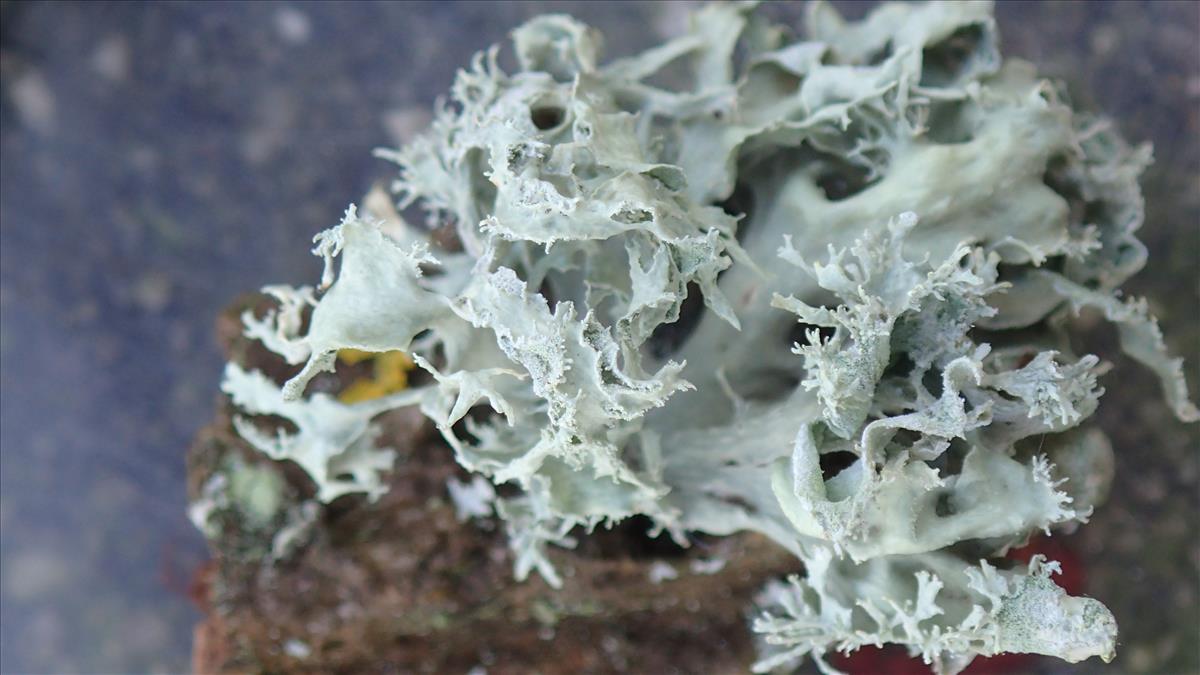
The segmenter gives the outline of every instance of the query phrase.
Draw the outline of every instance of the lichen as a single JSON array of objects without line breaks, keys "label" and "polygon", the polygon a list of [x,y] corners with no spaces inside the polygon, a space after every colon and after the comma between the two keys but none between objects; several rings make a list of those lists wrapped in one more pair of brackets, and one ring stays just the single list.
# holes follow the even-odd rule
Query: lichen
[{"label": "lichen", "polygon": [[[1070,349],[1069,316],[1091,308],[1116,325],[1123,350],[1161,377],[1170,409],[1183,421],[1200,417],[1143,301],[1119,300],[1120,285],[1146,263],[1135,233],[1144,214],[1137,179],[1150,150],[1130,147],[1104,122],[1072,111],[1028,63],[1002,60],[989,3],[884,4],[859,23],[846,22],[823,2],[810,5],[807,40],[797,41],[745,3],[708,5],[694,14],[688,33],[638,55],[602,64],[597,33],[567,16],[540,16],[513,32],[518,71],[504,72],[492,47],[461,71],[429,130],[400,150],[379,153],[400,165],[397,208],[422,207],[425,223],[382,222],[351,207],[340,224],[314,238],[326,268],[318,288],[269,287],[280,307],[262,318],[246,315],[246,333],[302,369],[283,386],[230,364],[223,387],[247,414],[286,417],[297,429],[270,437],[246,416],[235,421],[245,440],[274,458],[296,461],[316,482],[321,502],[355,491],[378,497],[392,459],[371,419],[386,410],[415,405],[433,421],[464,468],[510,489],[463,503],[465,483],[450,486],[465,518],[494,509],[509,533],[518,579],[536,569],[552,586],[561,584],[548,547],[572,545],[585,531],[639,514],[683,545],[692,533],[762,532],[803,560],[806,575],[764,590],[755,630],[763,636],[762,670],[785,667],[808,655],[828,671],[827,653],[887,642],[903,644],[941,672],[956,672],[977,655],[1032,651],[1073,661],[1115,653],[1116,620],[1096,599],[1068,597],[1050,578],[1057,564],[1035,559],[1027,569],[998,569],[995,561],[1035,531],[1071,528],[1089,517],[1111,473],[1111,450],[1097,430],[1081,428],[1098,408],[1104,363]],[[409,355],[420,372],[404,384],[337,399],[305,387],[347,351]],[[691,81],[663,85],[672,64],[690,66]],[[453,246],[434,235],[449,226],[456,235]]]}]

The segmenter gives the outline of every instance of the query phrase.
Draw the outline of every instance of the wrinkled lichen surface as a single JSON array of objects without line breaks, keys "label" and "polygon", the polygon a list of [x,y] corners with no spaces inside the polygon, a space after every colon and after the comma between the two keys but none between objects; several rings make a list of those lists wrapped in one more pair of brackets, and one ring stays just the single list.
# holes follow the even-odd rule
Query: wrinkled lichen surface
[{"label": "wrinkled lichen surface", "polygon": [[[1070,348],[1071,318],[1089,311],[1116,325],[1124,351],[1159,375],[1169,407],[1184,421],[1198,416],[1145,303],[1119,296],[1119,286],[1146,262],[1135,234],[1144,214],[1137,179],[1150,150],[1128,146],[1100,119],[1074,113],[1028,64],[1002,61],[988,4],[884,5],[860,23],[846,23],[824,4],[813,4],[804,41],[740,4],[712,5],[694,14],[689,33],[638,56],[602,63],[598,35],[564,15],[537,18],[514,32],[517,72],[505,73],[490,49],[463,71],[429,131],[403,149],[382,153],[400,164],[399,205],[423,208],[425,221],[408,224],[363,208],[314,240],[327,268],[318,288],[273,287],[277,310],[245,316],[246,333],[300,369],[285,385],[231,363],[223,387],[246,414],[234,421],[244,439],[272,458],[293,460],[315,481],[321,502],[359,491],[378,498],[395,457],[374,418],[389,410],[414,406],[437,425],[461,465],[505,489],[473,491],[468,512],[496,512],[506,525],[518,579],[536,569],[552,586],[562,582],[546,547],[574,545],[579,532],[641,515],[682,544],[694,533],[761,532],[803,560],[806,575],[766,586],[759,598],[760,669],[771,669],[869,644],[900,643],[943,672],[955,672],[980,653],[1035,652],[1073,661],[1114,654],[1117,622],[1098,600],[1068,596],[1053,581],[1056,564],[1036,557],[1025,569],[1003,568],[997,559],[1037,530],[1073,529],[1104,496],[1113,465],[1108,441],[1085,423],[1097,409],[1106,364]],[[409,353],[419,370],[407,388],[351,404],[305,387],[347,350]],[[286,417],[289,427],[270,431],[254,415]]]}]

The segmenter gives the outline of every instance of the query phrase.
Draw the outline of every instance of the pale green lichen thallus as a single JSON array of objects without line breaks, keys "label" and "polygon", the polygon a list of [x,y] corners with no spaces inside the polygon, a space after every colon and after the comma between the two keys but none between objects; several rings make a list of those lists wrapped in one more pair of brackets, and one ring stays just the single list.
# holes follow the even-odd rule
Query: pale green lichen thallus
[{"label": "pale green lichen thallus", "polygon": [[[1119,286],[1146,262],[1136,234],[1144,213],[1137,179],[1150,150],[1127,145],[1104,120],[1072,111],[1028,63],[1001,60],[989,3],[883,4],[861,22],[845,22],[828,4],[811,4],[804,41],[764,18],[751,3],[713,4],[694,13],[687,33],[632,57],[602,62],[600,35],[568,16],[540,16],[513,32],[517,72],[502,72],[492,47],[462,70],[429,129],[404,148],[379,153],[399,164],[398,205],[423,207],[427,222],[408,223],[349,208],[342,223],[315,238],[327,268],[318,288],[271,287],[278,309],[244,317],[247,332],[298,368],[285,387],[230,363],[222,386],[245,415],[276,414],[294,422],[295,433],[265,434],[245,416],[236,425],[247,441],[273,458],[294,460],[312,476],[323,502],[351,492],[381,495],[394,456],[373,418],[387,410],[414,405],[436,423],[461,466],[493,482],[518,486],[465,512],[498,514],[509,531],[518,579],[535,570],[554,586],[562,582],[547,553],[591,528],[641,514],[682,543],[690,533],[763,532],[802,560],[805,575],[767,585],[752,623],[761,643],[760,671],[791,667],[807,656],[829,672],[828,654],[870,644],[899,643],[943,673],[958,672],[976,655],[1029,651],[1074,661],[1114,655],[1117,621],[1097,599],[1068,596],[1052,579],[1058,564],[1036,557],[1027,565],[1004,569],[995,561],[1036,531],[1070,528],[1090,516],[1112,466],[1109,444],[1089,423],[1102,394],[1104,363],[1070,350],[1068,317],[1096,311],[1116,326],[1124,351],[1160,376],[1168,405],[1181,420],[1197,419],[1180,373],[1143,301],[1119,299]],[[409,354],[426,382],[349,403],[305,388],[343,350]],[[456,246],[437,245],[431,232],[448,224],[457,231]],[[672,88],[660,71],[681,64],[692,74]]]}]

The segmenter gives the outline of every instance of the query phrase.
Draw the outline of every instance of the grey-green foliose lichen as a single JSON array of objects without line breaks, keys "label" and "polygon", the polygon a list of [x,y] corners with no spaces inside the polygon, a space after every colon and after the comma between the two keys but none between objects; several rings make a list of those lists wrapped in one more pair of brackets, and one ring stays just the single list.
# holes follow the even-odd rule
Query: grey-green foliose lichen
[{"label": "grey-green foliose lichen", "polygon": [[[1119,286],[1146,262],[1135,233],[1144,215],[1137,179],[1150,150],[1128,147],[1104,121],[1072,111],[1026,63],[1001,60],[989,3],[885,4],[859,23],[846,23],[827,4],[812,4],[805,41],[739,3],[709,5],[693,15],[688,33],[636,56],[601,64],[599,36],[568,16],[540,16],[513,32],[518,72],[502,72],[493,47],[462,71],[429,130],[401,150],[380,153],[400,164],[399,204],[423,206],[427,223],[382,222],[353,208],[315,243],[327,266],[319,288],[271,287],[280,308],[264,317],[245,316],[247,333],[302,369],[281,389],[260,374],[229,364],[223,387],[246,413],[286,416],[298,431],[269,437],[244,418],[237,426],[248,442],[274,458],[295,460],[311,475],[324,502],[351,491],[379,495],[392,457],[371,418],[396,407],[417,406],[436,423],[462,467],[520,490],[469,505],[471,514],[493,508],[509,529],[518,578],[533,570],[559,584],[545,547],[573,544],[569,533],[641,514],[684,544],[689,532],[762,531],[804,561],[805,575],[765,588],[754,628],[762,637],[761,671],[787,666],[808,655],[827,671],[826,653],[886,642],[901,643],[943,672],[957,672],[976,655],[1032,651],[1073,661],[1114,654],[1117,623],[1098,600],[1068,596],[1051,580],[1057,564],[1036,558],[1024,569],[999,569],[990,562],[1031,534],[1084,522],[1104,492],[1112,453],[1100,432],[1080,427],[1097,409],[1103,363],[1071,352],[1066,317],[1083,309],[1097,310],[1117,326],[1124,351],[1156,372],[1177,417],[1195,420],[1181,376],[1143,302],[1119,299]],[[349,405],[304,388],[343,349],[407,352],[428,375],[425,385]],[[654,76],[678,62],[691,67],[691,82],[667,88]],[[431,230],[451,222],[462,248],[435,245]]]}]

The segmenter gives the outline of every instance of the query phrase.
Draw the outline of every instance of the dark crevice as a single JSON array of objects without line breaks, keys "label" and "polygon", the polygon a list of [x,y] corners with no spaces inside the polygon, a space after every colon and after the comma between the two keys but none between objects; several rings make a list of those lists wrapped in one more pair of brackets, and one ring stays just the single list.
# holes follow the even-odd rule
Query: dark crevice
[{"label": "dark crevice", "polygon": [[721,495],[713,495],[722,502],[730,506],[741,509],[750,514],[755,514],[758,512],[757,508],[740,496],[732,494],[725,494]]},{"label": "dark crevice", "polygon": [[[407,371],[406,376],[406,388],[415,389],[428,385],[433,384],[435,380],[431,374],[422,368],[414,366]],[[444,351],[439,349],[437,352],[441,359],[441,365],[444,365]]]},{"label": "dark crevice", "polygon": [[249,418],[254,427],[260,431],[270,436],[273,436],[281,432],[290,435],[298,434],[299,428],[289,419],[278,415],[270,414],[259,414]]},{"label": "dark crevice", "polygon": [[[432,227],[430,240],[438,250],[453,253],[463,252],[463,246],[457,230],[457,221],[453,216],[447,213],[442,213]],[[437,268],[431,268],[430,274],[441,273]],[[404,222],[417,222],[406,217]]]},{"label": "dark crevice", "polygon": [[907,352],[898,351],[894,351],[891,355],[891,360],[884,372],[883,378],[907,376],[915,367],[915,363]]},{"label": "dark crevice", "polygon": [[340,496],[325,506],[320,516],[324,525],[323,529],[327,532],[330,538],[330,543],[335,546],[343,546],[352,543],[354,528],[341,526],[347,522],[351,522],[355,515],[360,512],[362,508],[370,503],[366,495],[361,493],[347,493]]},{"label": "dark crevice", "polygon": [[552,308],[556,307],[558,301],[557,296],[549,280],[550,279],[544,279],[538,288],[538,293],[545,299],[547,306]]},{"label": "dark crevice", "polygon": [[901,428],[894,431],[889,446],[891,448],[909,449],[922,439],[922,435],[918,432],[908,429]]},{"label": "dark crevice", "polygon": [[[494,486],[495,493],[499,499],[513,499],[521,497],[526,493],[515,483],[512,482],[503,483]],[[460,478],[466,478],[466,476],[460,476]]]},{"label": "dark crevice", "polygon": [[882,47],[868,55],[867,60],[867,64],[873,66],[881,64],[893,56],[893,41],[889,38]]},{"label": "dark crevice", "polygon": [[928,118],[926,122],[927,131],[925,137],[934,142],[945,145],[961,144],[973,141],[975,133],[975,123],[969,116],[970,106],[976,104],[962,101],[937,101],[930,104]]},{"label": "dark crevice", "polygon": [[560,106],[538,106],[530,109],[530,118],[536,128],[543,131],[553,129],[562,124],[565,118],[565,111]]},{"label": "dark crevice", "polygon": [[472,199],[474,203],[482,205],[485,212],[494,210],[498,190],[497,186],[490,181],[487,176],[491,169],[490,162],[481,148],[473,148],[467,152],[464,163],[470,168]]},{"label": "dark crevice", "polygon": [[608,529],[599,527],[589,535],[583,536],[582,532],[578,533],[579,546],[574,550],[582,557],[616,559],[629,558],[633,559],[682,558],[688,554],[688,549],[681,546],[664,532],[655,537],[650,537],[650,532],[654,531],[654,521],[645,515],[637,515],[626,519]]},{"label": "dark crevice", "polygon": [[992,565],[1001,569],[1009,569],[1013,566],[1012,559],[996,557],[998,553],[1008,542],[1006,538],[993,538],[991,539],[971,539],[958,542],[949,546],[948,551],[961,559],[971,561],[977,561],[987,558]]},{"label": "dark crevice", "polygon": [[984,37],[984,27],[979,24],[972,24],[958,29],[946,39],[923,50],[922,57],[922,75],[919,85],[929,87],[941,87],[954,83],[962,74],[967,64],[978,49]]},{"label": "dark crevice", "polygon": [[479,443],[479,439],[470,432],[467,425],[470,423],[482,423],[490,417],[495,414],[490,405],[478,405],[469,409],[465,416],[451,427],[451,432],[458,438],[469,444]]},{"label": "dark crevice", "polygon": [[658,325],[651,335],[647,343],[651,354],[658,358],[663,358],[675,352],[686,340],[695,329],[704,311],[704,302],[699,286],[693,282],[687,285],[687,298],[681,303],[679,317],[675,322]]},{"label": "dark crevice", "polygon": [[817,175],[816,184],[821,190],[828,201],[835,202],[844,200],[858,194],[878,181],[878,177],[872,180],[867,168],[830,156],[825,162],[826,166]]},{"label": "dark crevice", "polygon": [[811,324],[801,322],[797,322],[790,327],[785,336],[786,342],[786,346],[790,347],[796,344],[803,346],[810,344],[808,335],[810,331],[815,329],[818,334],[819,341],[822,343],[828,342],[834,335],[837,329],[827,326],[818,326]]},{"label": "dark crevice", "polygon": [[800,383],[800,378],[797,374],[778,368],[764,368],[739,381],[738,394],[746,400],[757,401],[775,401],[795,390]]},{"label": "dark crevice", "polygon": [[927,391],[935,398],[940,398],[943,392],[943,383],[941,373],[932,369],[925,372],[922,378],[922,384]]},{"label": "dark crevice", "polygon": [[948,448],[935,460],[929,463],[933,468],[937,469],[943,478],[961,474],[965,458],[971,448],[970,444],[965,440],[960,438],[956,438],[951,440]]},{"label": "dark crevice", "polygon": [[936,516],[944,518],[955,514],[956,510],[952,503],[952,492],[947,490],[939,493],[936,499],[934,508]]},{"label": "dark crevice", "polygon": [[858,455],[852,452],[846,451],[835,451],[819,455],[819,463],[821,468],[823,480],[828,481],[835,477],[858,460]]},{"label": "dark crevice", "polygon": [[739,225],[737,231],[737,240],[742,243],[746,231],[746,227],[752,218],[754,207],[754,191],[745,183],[739,181],[728,198],[717,204],[726,214],[739,219]]},{"label": "dark crevice", "polygon": [[1043,183],[1062,198],[1068,206],[1068,224],[1077,225],[1086,222],[1086,203],[1077,180],[1073,179],[1071,175],[1072,160],[1068,157],[1059,155],[1049,159],[1043,175]]}]

